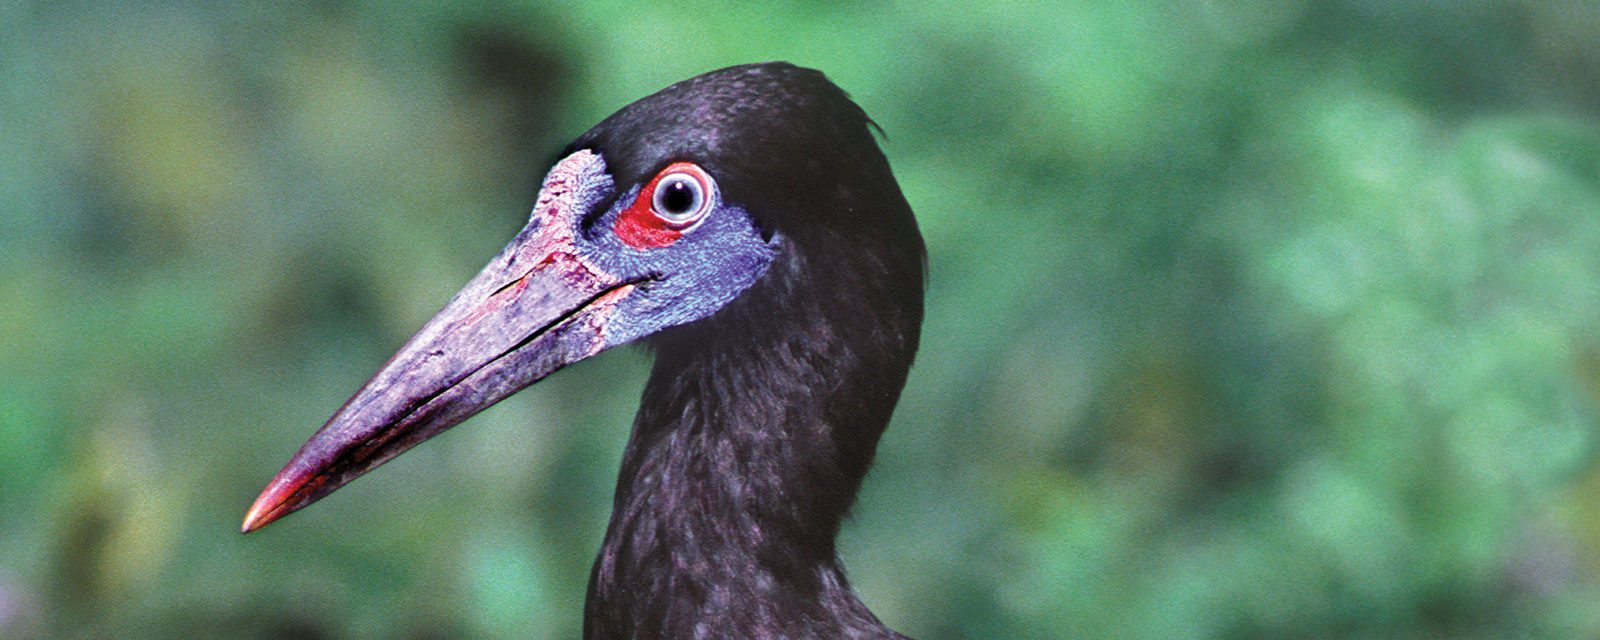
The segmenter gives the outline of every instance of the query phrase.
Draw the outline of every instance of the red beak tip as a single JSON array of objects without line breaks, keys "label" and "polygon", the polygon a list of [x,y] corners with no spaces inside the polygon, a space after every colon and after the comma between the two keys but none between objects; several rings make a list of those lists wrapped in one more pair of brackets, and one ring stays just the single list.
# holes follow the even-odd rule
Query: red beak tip
[{"label": "red beak tip", "polygon": [[294,510],[289,508],[289,501],[305,483],[301,482],[287,482],[280,475],[255,500],[245,516],[241,528],[241,533],[251,533],[281,518]]},{"label": "red beak tip", "polygon": [[248,534],[265,526],[277,518],[270,514],[270,509],[259,499],[247,513],[242,524],[241,533]]}]

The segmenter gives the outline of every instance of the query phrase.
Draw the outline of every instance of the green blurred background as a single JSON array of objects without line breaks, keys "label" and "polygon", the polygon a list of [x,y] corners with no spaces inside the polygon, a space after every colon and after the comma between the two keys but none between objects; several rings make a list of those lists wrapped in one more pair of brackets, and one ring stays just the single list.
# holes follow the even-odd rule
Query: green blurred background
[{"label": "green blurred background", "polygon": [[553,153],[597,119],[671,82],[729,64],[778,58],[825,70],[888,131],[885,147],[928,240],[932,268],[924,347],[841,548],[858,591],[887,623],[918,638],[1600,638],[1600,4],[1587,0],[1413,2],[1256,0],[896,4],[374,3],[0,2],[0,638],[576,638],[589,564],[604,530],[616,466],[649,362],[643,351],[623,349],[561,373],[280,524],[246,538],[235,532],[246,506],[305,437],[520,226]]}]

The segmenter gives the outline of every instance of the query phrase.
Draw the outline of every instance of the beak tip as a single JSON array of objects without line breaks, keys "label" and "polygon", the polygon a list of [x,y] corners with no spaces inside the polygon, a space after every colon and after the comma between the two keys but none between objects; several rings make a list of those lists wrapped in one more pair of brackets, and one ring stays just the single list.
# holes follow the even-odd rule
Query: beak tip
[{"label": "beak tip", "polygon": [[241,528],[241,533],[248,534],[261,528],[272,522],[275,518],[269,515],[269,509],[263,504],[263,500],[259,499],[252,506],[245,516]]},{"label": "beak tip", "polygon": [[259,529],[265,525],[258,513],[252,509],[245,517],[240,530],[240,534],[248,534]]},{"label": "beak tip", "polygon": [[289,472],[287,467],[255,500],[246,514],[241,527],[241,533],[247,534],[260,529],[294,511],[297,507],[291,507],[291,499],[306,483],[297,482],[285,477]]}]

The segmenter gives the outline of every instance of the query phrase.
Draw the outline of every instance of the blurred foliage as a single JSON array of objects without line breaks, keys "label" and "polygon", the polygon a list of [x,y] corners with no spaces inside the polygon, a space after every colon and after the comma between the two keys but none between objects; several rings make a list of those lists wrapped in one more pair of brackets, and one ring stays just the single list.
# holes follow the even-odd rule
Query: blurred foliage
[{"label": "blurred foliage", "polygon": [[1128,3],[689,4],[579,3],[82,3],[0,3],[0,483],[0,638],[575,638],[590,560],[603,533],[618,458],[648,362],[641,353],[616,352],[562,373],[281,524],[246,538],[234,533],[246,505],[297,445],[520,226],[543,171],[561,145],[616,108],[680,78],[738,62],[781,58],[827,71],[889,132],[884,146],[923,225],[933,262],[924,349],[841,547],[862,596],[890,625],[920,638],[1471,638],[1600,636],[1600,421],[1600,6],[1588,0],[1422,2],[1229,0]]}]

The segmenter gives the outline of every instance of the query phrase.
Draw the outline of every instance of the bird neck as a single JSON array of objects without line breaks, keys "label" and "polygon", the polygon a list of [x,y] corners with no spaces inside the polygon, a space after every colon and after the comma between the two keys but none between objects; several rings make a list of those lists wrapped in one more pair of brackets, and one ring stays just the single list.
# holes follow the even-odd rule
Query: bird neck
[{"label": "bird neck", "polygon": [[715,332],[690,330],[656,344],[657,358],[621,469],[611,522],[593,571],[586,610],[585,638],[686,637],[899,637],[880,623],[850,590],[835,554],[835,537],[861,483],[905,379],[915,347],[921,314],[919,286],[914,309],[830,319],[829,308],[850,307],[850,300],[813,300],[808,304],[787,303],[787,313],[731,311],[718,318]]}]

